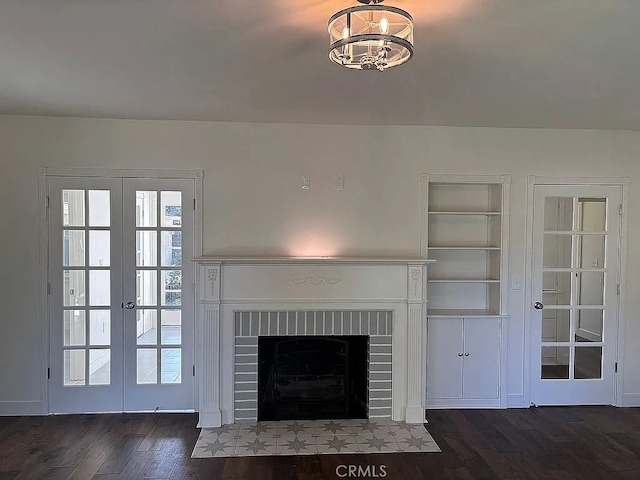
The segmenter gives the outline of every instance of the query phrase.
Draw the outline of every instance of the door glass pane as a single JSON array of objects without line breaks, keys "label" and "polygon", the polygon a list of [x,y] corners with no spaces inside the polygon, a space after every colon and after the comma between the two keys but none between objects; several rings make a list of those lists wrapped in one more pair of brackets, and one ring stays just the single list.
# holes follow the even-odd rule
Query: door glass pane
[{"label": "door glass pane", "polygon": [[545,234],[543,237],[543,268],[571,268],[571,240],[572,236],[563,234]]},{"label": "door glass pane", "polygon": [[111,349],[90,349],[89,354],[90,371],[89,380],[89,385],[110,385],[110,357]]},{"label": "door glass pane", "polygon": [[63,281],[64,287],[63,294],[64,306],[85,306],[85,272],[82,270],[63,270]]},{"label": "door glass pane", "polygon": [[161,368],[162,374],[161,383],[181,383],[181,348],[163,348],[161,351]]},{"label": "door glass pane", "polygon": [[90,310],[90,345],[94,346],[97,345],[110,345],[111,343],[110,329],[111,325],[110,318],[110,310]]},{"label": "door glass pane", "polygon": [[606,235],[594,234],[586,234],[584,235],[577,235],[577,243],[578,253],[577,266],[580,268],[605,268],[605,249]]},{"label": "door glass pane", "polygon": [[137,384],[157,384],[157,356],[156,349],[137,349]]},{"label": "door glass pane", "polygon": [[149,309],[138,309],[136,312],[136,325],[137,345],[157,345],[157,311]]},{"label": "door glass pane", "polygon": [[100,230],[91,230],[89,233],[89,266],[110,266],[110,231]]},{"label": "door glass pane", "polygon": [[85,350],[64,350],[64,385],[66,386],[85,385]]},{"label": "door glass pane", "polygon": [[136,250],[137,266],[157,266],[157,231],[136,231]]},{"label": "door glass pane", "polygon": [[602,347],[598,346],[599,347],[575,347],[575,371],[574,378],[579,379],[597,379],[602,377]]},{"label": "door glass pane", "polygon": [[163,191],[161,194],[161,227],[180,227],[182,224],[182,193],[174,191]]},{"label": "door glass pane", "polygon": [[176,266],[178,267],[182,265],[182,231],[162,231],[162,266]]},{"label": "door glass pane", "polygon": [[542,325],[542,342],[568,342],[570,339],[570,310],[555,310],[546,308],[543,310]]},{"label": "door glass pane", "polygon": [[578,226],[577,230],[582,231],[606,231],[606,198],[578,198],[579,211]]},{"label": "door glass pane", "polygon": [[90,294],[90,306],[110,306],[110,270],[89,270]]},{"label": "door glass pane", "polygon": [[574,197],[545,197],[544,218],[544,231],[571,231],[573,224],[573,207]]},{"label": "door glass pane", "polygon": [[605,276],[604,272],[576,272],[577,304],[580,305],[595,305],[600,306],[604,304],[604,282]]},{"label": "door glass pane", "polygon": [[82,230],[63,230],[63,253],[62,257],[63,261],[63,266],[85,266],[85,232]]},{"label": "door glass pane", "polygon": [[84,190],[62,190],[62,198],[63,206],[62,213],[63,217],[62,222],[62,226],[79,226],[81,227],[85,225],[85,203]]},{"label": "door glass pane", "polygon": [[85,311],[81,310],[66,310],[64,313],[64,346],[80,346],[85,345],[86,337]]},{"label": "door glass pane", "polygon": [[179,345],[181,342],[181,310],[175,310],[161,310],[161,343],[165,345]]},{"label": "door glass pane", "polygon": [[543,272],[543,302],[545,306],[552,305],[571,305],[571,272]]},{"label": "door glass pane", "polygon": [[157,305],[157,272],[154,270],[138,270],[137,273],[136,291],[137,305],[142,306],[153,306]]},{"label": "door glass pane", "polygon": [[163,298],[163,305],[174,306],[181,306],[181,282],[182,270],[169,270],[167,271],[162,271],[162,280],[163,292],[162,290]]},{"label": "door glass pane", "polygon": [[599,342],[603,341],[604,310],[594,309],[579,309],[575,312],[577,317],[576,323],[575,342]]},{"label": "door glass pane", "polygon": [[107,190],[89,190],[88,194],[89,200],[89,226],[94,227],[110,227],[110,192]]},{"label": "door glass pane", "polygon": [[569,347],[542,347],[542,356],[541,379],[569,379]]},{"label": "door glass pane", "polygon": [[157,227],[157,191],[136,191],[136,227]]}]

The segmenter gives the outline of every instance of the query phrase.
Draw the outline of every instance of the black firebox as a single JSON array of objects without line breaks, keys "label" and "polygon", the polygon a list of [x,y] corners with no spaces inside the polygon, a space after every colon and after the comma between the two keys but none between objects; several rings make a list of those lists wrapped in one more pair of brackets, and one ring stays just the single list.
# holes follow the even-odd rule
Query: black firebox
[{"label": "black firebox", "polygon": [[268,337],[259,337],[258,350],[258,421],[281,420],[367,418],[367,360],[368,336],[294,336]]}]

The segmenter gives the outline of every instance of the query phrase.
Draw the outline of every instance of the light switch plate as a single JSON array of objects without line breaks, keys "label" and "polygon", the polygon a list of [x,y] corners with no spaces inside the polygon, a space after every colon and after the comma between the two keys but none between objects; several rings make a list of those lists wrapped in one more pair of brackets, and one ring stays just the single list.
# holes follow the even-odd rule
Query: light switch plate
[{"label": "light switch plate", "polygon": [[309,190],[310,188],[310,176],[302,176],[301,185],[301,189],[305,190]]},{"label": "light switch plate", "polygon": [[335,190],[344,190],[344,175],[336,175]]}]

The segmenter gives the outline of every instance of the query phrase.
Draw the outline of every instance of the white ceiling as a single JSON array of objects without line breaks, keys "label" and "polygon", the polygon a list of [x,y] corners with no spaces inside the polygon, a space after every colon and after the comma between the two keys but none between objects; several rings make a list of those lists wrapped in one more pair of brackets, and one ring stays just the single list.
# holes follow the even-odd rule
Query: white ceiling
[{"label": "white ceiling", "polygon": [[640,0],[386,0],[390,4],[409,10],[416,18],[414,58],[406,65],[383,73],[350,71],[328,62],[326,19],[337,10],[357,3],[351,0],[0,0],[0,113],[130,118],[300,123],[438,125],[640,130]]}]

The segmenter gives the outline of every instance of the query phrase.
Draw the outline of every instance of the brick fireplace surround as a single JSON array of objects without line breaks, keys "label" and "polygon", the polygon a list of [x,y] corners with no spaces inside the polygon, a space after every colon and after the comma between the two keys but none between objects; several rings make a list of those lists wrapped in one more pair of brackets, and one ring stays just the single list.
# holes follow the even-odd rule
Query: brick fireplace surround
[{"label": "brick fireplace surround", "polygon": [[264,335],[368,335],[370,344],[368,378],[369,416],[387,418],[412,424],[423,423],[425,416],[426,360],[426,267],[430,260],[413,258],[310,258],[204,257],[197,259],[196,379],[199,419],[199,428],[215,427],[240,421],[255,421],[257,414],[257,338]]}]

